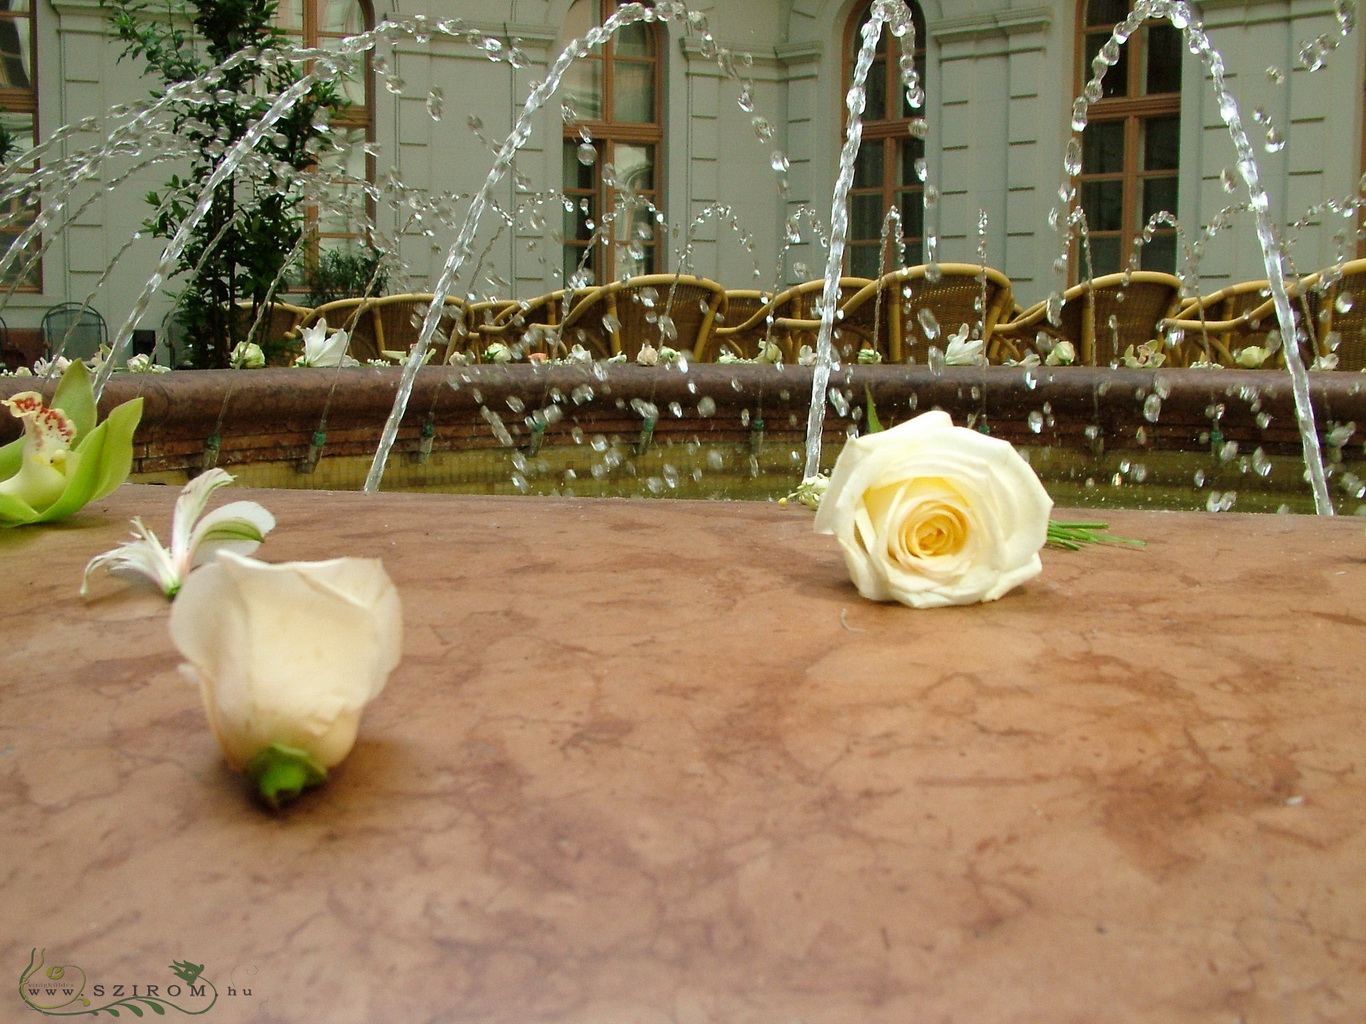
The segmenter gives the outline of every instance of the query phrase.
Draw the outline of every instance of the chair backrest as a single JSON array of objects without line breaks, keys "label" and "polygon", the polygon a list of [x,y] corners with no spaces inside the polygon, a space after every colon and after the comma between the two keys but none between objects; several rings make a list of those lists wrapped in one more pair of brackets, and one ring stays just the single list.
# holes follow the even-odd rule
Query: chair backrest
[{"label": "chair backrest", "polygon": [[756,316],[774,298],[771,293],[755,289],[726,289],[726,314],[713,320],[713,327],[701,349],[694,352],[694,357],[699,361],[714,362],[724,351],[746,358],[755,357],[765,336],[767,326],[764,319]]},{"label": "chair backrest", "polygon": [[153,354],[153,360],[159,364],[175,368],[191,365],[191,355],[188,343],[188,333],[181,318],[180,308],[173,308],[167,312],[163,318],[158,336],[157,344]]},{"label": "chair backrest", "polygon": [[1181,281],[1173,275],[1150,270],[1101,276],[1074,286],[1064,293],[1060,333],[1069,340],[1080,341],[1078,360],[1086,365],[1107,366],[1118,360],[1130,345],[1137,347],[1161,336],[1160,321],[1174,315],[1180,303]]},{"label": "chair backrest", "polygon": [[988,341],[1005,308],[1013,301],[1010,281],[999,271],[976,264],[945,263],[902,268],[863,288],[842,305],[840,325],[842,332],[855,334],[865,348],[873,348],[891,362],[928,362],[930,346],[944,350],[949,337],[967,325],[970,337]]},{"label": "chair backrest", "polygon": [[[802,345],[815,346],[818,338],[824,297],[825,283],[823,278],[804,282],[784,290],[774,297],[767,310],[762,310],[755,316],[761,318],[761,328],[772,318],[774,329],[765,333],[781,348],[785,361],[796,362]],[[855,295],[874,282],[867,278],[847,276],[839,279],[837,287],[837,308],[841,308]],[[843,359],[856,346],[845,338],[835,344]]]},{"label": "chair backrest", "polygon": [[[430,293],[405,293],[388,296],[338,299],[315,308],[300,326],[306,327],[326,318],[329,331],[346,330],[349,336],[348,354],[362,362],[397,357],[409,352],[420,336],[421,327],[434,296]],[[464,300],[455,296],[447,296],[437,335],[433,340],[434,359],[444,359],[453,333],[461,333],[460,328],[467,329]]]},{"label": "chair backrest", "polygon": [[41,319],[40,328],[47,356],[51,358],[61,355],[71,359],[87,359],[98,354],[102,345],[107,344],[108,332],[105,320],[97,310],[72,302],[59,305],[48,310]]},{"label": "chair backrest", "polygon": [[312,313],[312,309],[280,301],[257,304],[248,299],[237,301],[235,312],[239,334],[246,340],[261,346],[268,365],[289,365],[297,354],[302,351],[297,328]]},{"label": "chair backrest", "polygon": [[1338,370],[1360,371],[1366,368],[1366,260],[1354,260],[1321,273],[1319,278],[1331,282],[1323,289],[1316,288],[1309,293],[1315,328],[1317,355],[1336,354]]},{"label": "chair backrest", "polygon": [[686,274],[652,274],[604,284],[574,305],[561,326],[561,343],[569,347],[578,342],[599,356],[622,353],[633,360],[646,342],[656,347],[664,345],[693,356],[704,349],[717,312],[725,310],[725,289],[715,281]]}]

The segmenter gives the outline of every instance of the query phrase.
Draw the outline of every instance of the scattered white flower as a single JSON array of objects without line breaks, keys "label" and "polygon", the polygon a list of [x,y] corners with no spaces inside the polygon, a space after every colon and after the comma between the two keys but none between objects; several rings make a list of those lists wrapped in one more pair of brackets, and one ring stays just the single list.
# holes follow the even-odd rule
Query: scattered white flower
[{"label": "scattered white flower", "polygon": [[485,350],[483,355],[484,361],[499,364],[507,364],[514,360],[515,355],[511,348],[502,342],[492,342]]},{"label": "scattered white flower", "polygon": [[1127,347],[1122,357],[1124,365],[1131,368],[1156,368],[1162,366],[1166,359],[1165,354],[1160,351],[1160,343],[1149,341],[1137,347],[1131,345]]},{"label": "scattered white flower", "polygon": [[1216,361],[1206,360],[1198,360],[1189,364],[1189,368],[1212,369],[1224,369],[1223,365]]},{"label": "scattered white flower", "polygon": [[1072,341],[1062,340],[1055,343],[1043,362],[1050,366],[1066,366],[1073,365],[1076,360],[1076,351]]},{"label": "scattered white flower", "polygon": [[238,343],[232,350],[229,357],[230,364],[233,368],[244,369],[264,368],[266,362],[264,353],[260,346],[253,342],[242,341]]},{"label": "scattered white flower", "polygon": [[235,479],[220,467],[203,473],[185,485],[176,501],[172,524],[170,549],[163,546],[154,533],[138,518],[133,519],[134,539],[91,559],[85,569],[80,592],[85,597],[92,572],[102,566],[119,575],[138,575],[147,577],[168,597],[175,597],[192,569],[206,561],[216,550],[225,549],[245,555],[255,550],[275,524],[274,516],[258,503],[250,501],[231,502],[205,514],[204,509],[213,491]]},{"label": "scattered white flower", "polygon": [[39,377],[60,376],[65,373],[70,364],[71,360],[64,356],[58,356],[52,359],[41,357],[33,361],[32,374]]},{"label": "scattered white flower", "polygon": [[756,358],[756,362],[766,364],[778,364],[782,362],[783,358],[781,349],[777,344],[770,340],[765,340],[761,345]]},{"label": "scattered white flower", "polygon": [[865,365],[873,365],[882,363],[882,354],[874,349],[863,348],[859,350],[857,354],[857,363]]},{"label": "scattered white flower", "polygon": [[310,327],[304,329],[299,333],[304,347],[302,354],[296,358],[294,365],[300,367],[323,367],[356,366],[360,363],[346,352],[350,341],[348,331],[338,330],[329,336],[326,319],[322,318]]},{"label": "scattered white flower", "polygon": [[569,351],[565,361],[569,363],[586,364],[590,364],[594,361],[592,353],[584,346],[576,343]]},{"label": "scattered white flower", "polygon": [[798,364],[804,366],[814,366],[817,360],[816,351],[809,345],[804,344],[799,348],[797,359]]},{"label": "scattered white flower", "polygon": [[1029,367],[1041,365],[1041,359],[1037,353],[1032,351],[1027,353],[1024,357],[1018,360],[1006,360],[1003,365]]},{"label": "scattered white flower", "polygon": [[1248,346],[1235,353],[1235,360],[1240,367],[1247,368],[1260,368],[1271,355],[1271,351],[1268,347]]},{"label": "scattered white flower", "polygon": [[606,363],[613,364],[622,364],[628,361],[625,353],[617,353],[605,360]]},{"label": "scattered white flower", "polygon": [[818,474],[814,476],[805,477],[794,491],[779,500],[780,506],[785,506],[791,501],[795,501],[814,509],[818,509],[829,485],[830,477],[824,474]]},{"label": "scattered white flower", "polygon": [[663,364],[675,364],[683,361],[683,355],[677,350],[668,346],[660,346],[658,353],[659,362]]},{"label": "scattered white flower", "polygon": [[151,355],[144,353],[140,353],[132,356],[128,359],[123,369],[132,373],[161,373],[170,372],[170,367],[159,364],[154,361]]},{"label": "scattered white flower", "polygon": [[473,357],[469,353],[461,351],[455,351],[450,354],[446,361],[447,365],[458,366],[470,365],[473,361]]},{"label": "scattered white flower", "polygon": [[958,366],[977,365],[984,364],[986,360],[983,354],[984,343],[982,339],[968,340],[969,328],[965,323],[958,332],[948,338],[945,353],[945,364]]},{"label": "scattered white flower", "polygon": [[1309,369],[1316,370],[1336,370],[1338,366],[1339,360],[1337,353],[1328,353],[1318,355]]},{"label": "scattered white flower", "polygon": [[269,564],[222,549],[215,562],[192,574],[172,607],[169,626],[172,641],[186,660],[181,672],[199,689],[209,722],[230,767],[248,773],[266,804],[276,807],[326,779],[328,770],[345,758],[355,744],[363,707],[381,692],[402,654],[402,617],[398,593],[379,560],[356,558]]},{"label": "scattered white flower", "polygon": [[645,342],[635,357],[635,361],[638,365],[645,366],[653,366],[658,364],[660,360],[660,353],[651,343]]},{"label": "scattered white flower", "polygon": [[755,361],[729,350],[721,352],[716,359],[716,364],[726,365],[751,363]]}]

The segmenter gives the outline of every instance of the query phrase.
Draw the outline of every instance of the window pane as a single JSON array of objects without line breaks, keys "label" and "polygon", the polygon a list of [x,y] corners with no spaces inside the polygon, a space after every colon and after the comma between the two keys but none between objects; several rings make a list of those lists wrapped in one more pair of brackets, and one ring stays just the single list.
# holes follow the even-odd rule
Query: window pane
[{"label": "window pane", "polygon": [[304,31],[304,20],[303,7],[307,0],[280,0],[276,10],[275,23],[286,32],[298,36],[302,36]]},{"label": "window pane", "polygon": [[879,265],[878,258],[879,248],[878,244],[861,244],[849,246],[850,273],[854,276],[873,278],[877,277]]},{"label": "window pane", "polygon": [[[1121,259],[1121,243],[1118,237],[1111,236],[1102,238],[1094,238],[1090,239],[1091,274],[1096,277],[1121,271],[1123,267]],[[1084,272],[1086,265],[1083,260],[1082,267]]]},{"label": "window pane", "polygon": [[1086,213],[1089,231],[1117,231],[1123,229],[1123,182],[1120,180],[1084,181],[1080,188],[1083,207]]},{"label": "window pane", "polygon": [[1180,92],[1182,50],[1182,37],[1179,31],[1168,24],[1150,26],[1145,30],[1146,40],[1145,54],[1146,58],[1145,93],[1152,94]]},{"label": "window pane", "polygon": [[637,193],[649,191],[654,188],[653,168],[653,146],[643,146],[616,144],[613,150],[613,159],[618,180],[623,188]]},{"label": "window pane", "polygon": [[850,195],[850,236],[856,239],[877,239],[881,237],[883,214],[882,198],[880,194]]},{"label": "window pane", "polygon": [[1086,26],[1111,25],[1121,22],[1128,16],[1129,8],[1128,0],[1090,0],[1087,7]]},{"label": "window pane", "polygon": [[922,190],[902,192],[900,199],[903,237],[915,239],[921,239],[924,234],[924,203]]},{"label": "window pane", "polygon": [[614,69],[613,119],[620,122],[647,123],[654,121],[654,63],[615,61]]},{"label": "window pane", "polygon": [[870,141],[862,144],[856,157],[853,187],[857,189],[868,188],[881,188],[883,181],[883,167],[884,145],[881,141]]},{"label": "window pane", "polygon": [[916,161],[923,157],[924,151],[924,141],[920,139],[906,138],[901,141],[900,150],[900,164],[899,173],[896,177],[901,185],[919,187],[923,184],[917,173]]},{"label": "window pane", "polygon": [[[36,213],[36,207],[22,198],[15,198],[0,207],[0,255],[4,254],[18,235],[31,224]],[[39,240],[35,239],[30,245],[26,255],[16,255],[16,259],[0,275],[0,286],[8,287],[15,285],[24,290],[36,290],[40,285],[40,261],[35,260],[32,266],[24,273],[24,266],[29,256],[38,252]],[[34,147],[34,120],[31,114],[0,112],[0,123],[13,138],[15,146],[7,159],[12,160]]]},{"label": "window pane", "polygon": [[27,18],[9,19],[0,19],[0,86],[19,89],[32,89],[29,25]]},{"label": "window pane", "polygon": [[620,28],[612,39],[615,52],[618,56],[652,57],[654,36],[648,24],[637,23]]},{"label": "window pane", "polygon": [[562,80],[562,94],[565,102],[571,106],[580,120],[601,120],[604,115],[602,96],[602,61],[592,58],[575,60],[567,70]]},{"label": "window pane", "polygon": [[365,31],[364,14],[359,3],[354,0],[323,0],[324,8],[320,15],[319,24],[319,32],[334,35],[355,35]]},{"label": "window pane", "polygon": [[1165,177],[1144,178],[1140,181],[1143,224],[1136,225],[1140,230],[1152,215],[1164,211],[1176,215],[1178,199],[1178,180],[1175,176]]},{"label": "window pane", "polygon": [[[564,145],[563,173],[560,180],[566,191],[573,189],[587,189],[591,191],[593,187],[593,169],[597,163],[596,159],[586,164],[579,161],[579,140],[566,139]],[[601,152],[595,149],[594,153],[601,157]]]},{"label": "window pane", "polygon": [[1124,169],[1124,148],[1125,126],[1124,121],[1100,121],[1091,123],[1082,134],[1083,152],[1083,175],[1122,173]]},{"label": "window pane", "polygon": [[[1106,70],[1102,86],[1102,98],[1122,97],[1128,95],[1128,58],[1129,50],[1127,45],[1121,48],[1119,58],[1116,64]],[[1102,33],[1088,33],[1085,38],[1085,64],[1082,71],[1087,82],[1093,77],[1092,62],[1102,47],[1111,37],[1111,33],[1107,31]]]},{"label": "window pane", "polygon": [[1179,163],[1179,117],[1147,118],[1141,123],[1140,132],[1142,151],[1141,162],[1143,170],[1176,170]]},{"label": "window pane", "polygon": [[886,101],[887,89],[886,79],[887,75],[887,67],[885,59],[878,59],[873,62],[865,82],[865,110],[863,116],[865,122],[887,119],[887,105]]},{"label": "window pane", "polygon": [[1174,233],[1157,234],[1151,242],[1145,245],[1141,253],[1140,262],[1141,269],[1173,273],[1176,267],[1176,238]]}]

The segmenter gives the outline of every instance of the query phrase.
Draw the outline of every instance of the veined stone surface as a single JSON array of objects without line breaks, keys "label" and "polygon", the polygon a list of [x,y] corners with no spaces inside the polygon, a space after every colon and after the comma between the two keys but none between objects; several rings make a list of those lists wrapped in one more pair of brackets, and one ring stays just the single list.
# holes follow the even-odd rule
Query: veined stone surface
[{"label": "veined stone surface", "polygon": [[[85,561],[124,539],[134,514],[165,536],[175,489],[128,485],[62,525],[0,532],[5,677],[0,686],[0,961],[17,981],[35,947],[105,983],[166,984],[172,960],[199,963],[222,994],[210,1020],[490,1024],[1064,1022],[1356,1021],[1366,1001],[1366,612],[1366,541],[1360,519],[1108,512],[1114,533],[1147,539],[1146,549],[1046,550],[1043,576],[992,605],[925,611],[865,603],[852,589],[832,540],[812,535],[809,510],[756,504],[239,491],[271,508],[280,522],[258,554],[268,560],[381,556],[405,602],[405,658],[364,720],[359,744],[328,785],[276,816],[259,810],[224,764],[166,633],[167,603],[146,591],[101,577],[87,603],[76,593]],[[9,988],[0,1018],[38,1019]]]}]

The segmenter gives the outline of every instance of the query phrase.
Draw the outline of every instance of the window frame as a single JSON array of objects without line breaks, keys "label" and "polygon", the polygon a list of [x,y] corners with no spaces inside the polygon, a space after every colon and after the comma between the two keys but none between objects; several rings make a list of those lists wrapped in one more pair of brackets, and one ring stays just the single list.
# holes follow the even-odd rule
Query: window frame
[{"label": "window frame", "polygon": [[[35,146],[39,139],[39,60],[35,4],[34,0],[30,0],[26,12],[0,11],[0,20],[15,22],[23,21],[27,23],[28,52],[28,89],[0,85],[0,113],[28,117],[31,125],[31,141]],[[15,287],[16,293],[33,294],[43,292],[43,260],[40,253],[26,280]],[[10,239],[19,236],[31,221],[20,222],[0,228],[0,244],[7,250]],[[41,244],[36,238],[32,244],[36,247]],[[38,214],[35,206],[32,214]]]},{"label": "window frame", "polygon": [[[566,195],[575,199],[576,213],[566,213],[563,246],[565,277],[582,266],[599,286],[617,277],[618,268],[634,263],[636,274],[662,272],[665,268],[664,234],[655,222],[650,240],[639,239],[646,258],[637,261],[624,251],[631,243],[631,227],[638,221],[631,215],[621,224],[615,219],[604,228],[602,214],[617,209],[617,198],[626,191],[603,181],[603,167],[615,163],[616,146],[651,147],[651,187],[631,191],[662,211],[664,158],[664,38],[660,27],[655,22],[640,22],[636,24],[651,35],[650,54],[643,56],[616,54],[617,37],[610,38],[583,59],[597,61],[601,117],[594,118],[579,117],[572,123],[563,125],[561,184]],[[619,121],[615,116],[617,63],[652,64],[653,119],[646,121]],[[582,143],[581,130],[586,131],[597,154],[591,169],[590,185],[570,184],[566,168]],[[591,27],[601,26],[621,4],[621,0],[575,0],[597,5],[591,16]],[[584,199],[588,202],[587,216],[597,227],[586,236],[577,234]]]},{"label": "window frame", "polygon": [[[912,161],[926,158],[925,140],[910,134],[911,121],[925,117],[925,103],[917,110],[908,109],[900,77],[901,40],[883,29],[884,53],[875,62],[864,85],[866,92],[881,62],[882,87],[886,106],[894,109],[897,115],[871,119],[865,109],[860,157],[871,144],[882,148],[881,181],[876,185],[851,186],[848,196],[852,224],[846,241],[845,264],[849,273],[857,273],[853,266],[857,252],[870,249],[880,254],[873,267],[884,266],[887,271],[896,269],[895,240],[888,238],[889,251],[882,253],[881,228],[890,207],[908,202],[918,203],[921,214],[918,233],[908,233],[907,218],[903,216],[901,239],[908,261],[915,252],[917,263],[923,260],[925,238],[923,208],[925,183],[914,176],[910,185],[897,179],[906,177],[900,146],[910,139]],[[854,8],[846,21],[842,48],[841,97],[851,86],[863,26],[871,16],[872,0],[866,0]],[[853,234],[853,208],[859,197],[878,196],[879,222],[877,238],[855,238]],[[913,54],[922,91],[926,88],[927,67],[926,24],[923,9],[916,0],[907,0],[915,21],[916,48]],[[877,270],[860,276],[873,277]]]},{"label": "window frame", "polygon": [[[1145,125],[1174,117],[1179,138],[1181,112],[1180,63],[1176,70],[1176,90],[1158,93],[1147,93],[1145,77],[1148,67],[1151,28],[1172,26],[1164,19],[1148,19],[1124,44],[1126,81],[1121,95],[1104,96],[1088,105],[1087,133],[1100,124],[1122,124],[1123,154],[1119,171],[1082,171],[1071,178],[1076,190],[1074,209],[1082,206],[1086,184],[1113,181],[1121,182],[1120,228],[1097,230],[1088,225],[1093,254],[1096,239],[1118,241],[1118,266],[1091,266],[1093,276],[1127,268],[1134,251],[1135,240],[1141,237],[1148,222],[1142,210],[1144,181],[1171,179],[1179,183],[1180,170],[1179,149],[1175,167],[1146,170],[1140,166]],[[1117,22],[1089,22],[1092,0],[1078,0],[1075,37],[1075,95],[1080,96],[1091,76],[1089,39],[1109,40]],[[1141,268],[1176,272],[1176,229],[1164,223],[1153,231],[1153,238],[1172,241],[1173,265],[1159,268],[1140,263]],[[1087,269],[1080,244],[1072,250],[1071,279],[1076,282]],[[1118,64],[1107,71],[1106,83],[1120,70]],[[1133,0],[1126,0],[1126,17],[1132,12]],[[1179,216],[1179,209],[1170,209],[1172,216]],[[1084,152],[1086,133],[1081,134]]]}]

